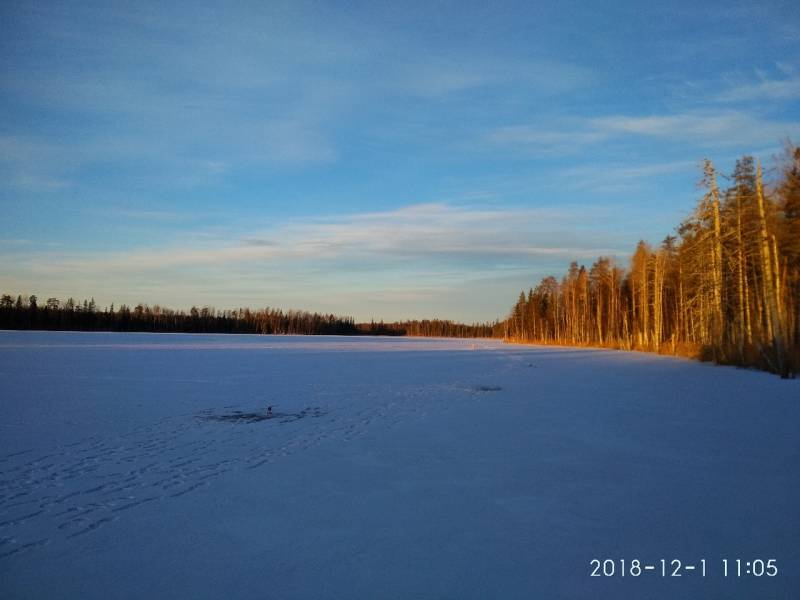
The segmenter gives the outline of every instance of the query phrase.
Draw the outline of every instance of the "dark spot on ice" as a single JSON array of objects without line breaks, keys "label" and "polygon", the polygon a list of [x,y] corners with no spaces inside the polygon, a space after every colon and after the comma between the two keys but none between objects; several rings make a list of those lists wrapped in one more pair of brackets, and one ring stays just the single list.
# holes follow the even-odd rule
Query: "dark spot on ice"
[{"label": "dark spot on ice", "polygon": [[495,392],[500,391],[503,389],[501,387],[497,386],[489,386],[481,385],[476,387],[475,386],[474,391],[479,392]]},{"label": "dark spot on ice", "polygon": [[308,417],[317,418],[327,413],[319,407],[308,407],[296,413],[286,413],[273,411],[272,416],[267,416],[266,411],[258,412],[247,412],[236,410],[223,413],[215,413],[212,411],[205,411],[198,415],[199,419],[209,421],[239,423],[254,423],[264,421],[274,422],[280,424],[293,422]]}]

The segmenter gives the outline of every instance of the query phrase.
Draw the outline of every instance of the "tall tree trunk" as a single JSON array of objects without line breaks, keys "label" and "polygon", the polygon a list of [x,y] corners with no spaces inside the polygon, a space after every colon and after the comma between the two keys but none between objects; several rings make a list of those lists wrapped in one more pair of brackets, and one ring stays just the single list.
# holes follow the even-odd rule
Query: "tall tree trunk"
[{"label": "tall tree trunk", "polygon": [[717,186],[715,170],[709,159],[706,163],[706,174],[710,185],[711,203],[713,223],[712,264],[713,294],[712,332],[714,345],[722,345],[724,332],[722,304],[723,282],[722,259],[721,225],[720,214],[719,191]]},{"label": "tall tree trunk", "polygon": [[747,339],[747,325],[745,311],[745,297],[744,258],[741,219],[741,198],[737,193],[737,262],[738,322],[739,327],[738,338],[739,357],[740,361],[744,361],[744,346]]},{"label": "tall tree trunk", "polygon": [[778,295],[775,287],[777,276],[774,270],[766,217],[761,165],[759,160],[757,171],[757,178],[756,183],[761,235],[764,305],[767,318],[768,337],[772,343],[774,349],[775,369],[783,375],[786,363],[786,358],[784,351],[778,301]]}]

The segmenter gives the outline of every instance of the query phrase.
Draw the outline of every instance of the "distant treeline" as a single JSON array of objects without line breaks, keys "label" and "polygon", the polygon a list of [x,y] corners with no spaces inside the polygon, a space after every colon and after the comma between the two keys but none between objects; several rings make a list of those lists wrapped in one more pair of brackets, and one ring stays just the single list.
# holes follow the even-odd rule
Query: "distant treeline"
[{"label": "distant treeline", "polygon": [[421,337],[481,338],[503,337],[504,331],[504,324],[498,320],[493,323],[476,323],[468,325],[447,320],[432,319],[434,320],[412,320],[390,323],[382,323],[358,324],[357,327],[361,333],[375,335],[387,335]]},{"label": "distant treeline", "polygon": [[601,257],[588,269],[573,262],[563,279],[544,278],[536,287],[521,293],[504,326],[504,336],[513,341],[611,347],[698,356],[719,362],[761,368],[789,377],[800,369],[800,149],[790,146],[776,182],[770,188],[764,186],[761,165],[748,155],[738,161],[725,190],[718,187],[716,170],[710,161],[705,162],[703,184],[706,191],[694,211],[656,250],[640,241],[626,270],[615,264],[611,258]]},{"label": "distant treeline", "polygon": [[42,303],[35,295],[27,296],[3,294],[0,298],[0,329],[143,332],[262,334],[429,336],[446,337],[491,337],[493,331],[500,336],[503,329],[499,323],[466,325],[444,320],[407,321],[395,323],[355,323],[354,318],[303,311],[265,308],[257,310],[246,308],[219,311],[209,307],[192,307],[189,312],[178,311],[156,305],[139,304],[133,307],[122,304],[116,310],[113,304],[108,308],[98,309],[94,299],[77,302],[71,298],[65,301],[52,297]]}]

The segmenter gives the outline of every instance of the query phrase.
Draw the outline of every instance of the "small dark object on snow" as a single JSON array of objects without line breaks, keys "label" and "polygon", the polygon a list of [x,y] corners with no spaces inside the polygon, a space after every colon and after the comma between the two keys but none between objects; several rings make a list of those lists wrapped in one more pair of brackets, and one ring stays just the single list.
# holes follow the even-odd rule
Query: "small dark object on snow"
[{"label": "small dark object on snow", "polygon": [[278,424],[288,423],[302,419],[306,417],[320,417],[327,413],[319,407],[307,407],[296,413],[282,413],[269,411],[273,407],[268,407],[268,412],[246,412],[235,410],[226,413],[216,414],[210,410],[201,412],[196,418],[208,421],[226,422],[235,423],[255,423],[267,420],[277,421]]}]

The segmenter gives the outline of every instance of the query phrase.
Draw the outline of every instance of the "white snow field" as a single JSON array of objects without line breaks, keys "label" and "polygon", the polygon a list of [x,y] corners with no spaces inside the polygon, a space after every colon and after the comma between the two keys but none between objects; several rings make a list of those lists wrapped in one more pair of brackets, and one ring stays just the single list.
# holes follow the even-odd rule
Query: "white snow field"
[{"label": "white snow field", "polygon": [[[645,354],[581,349],[512,346],[493,341],[360,338],[26,332],[0,332],[0,597],[7,599],[297,599],[429,599],[551,599],[800,598],[800,381],[785,381],[768,374]],[[745,574],[745,562],[776,560],[777,576]],[[637,576],[619,574],[620,559],[658,566]],[[592,559],[617,561],[614,576],[591,577]],[[662,577],[660,559],[694,566],[679,577]],[[273,405],[274,418],[261,420],[266,405]],[[742,577],[735,576],[735,559],[741,559]],[[722,558],[734,572],[723,577]]]}]

